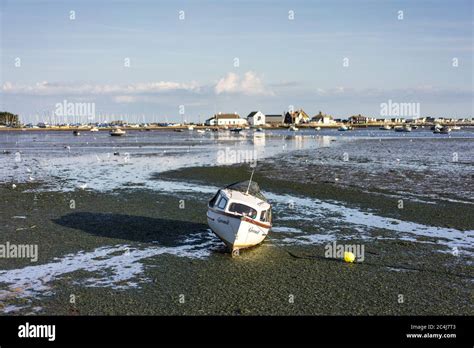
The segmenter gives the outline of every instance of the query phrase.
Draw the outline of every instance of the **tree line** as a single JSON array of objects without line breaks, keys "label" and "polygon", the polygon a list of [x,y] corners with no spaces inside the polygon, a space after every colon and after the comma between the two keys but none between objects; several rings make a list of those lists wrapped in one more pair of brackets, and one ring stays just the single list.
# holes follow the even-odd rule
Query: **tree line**
[{"label": "tree line", "polygon": [[5,112],[0,112],[0,125],[9,126],[13,127],[19,125],[19,116],[15,114],[8,112],[7,112],[3,111]]}]

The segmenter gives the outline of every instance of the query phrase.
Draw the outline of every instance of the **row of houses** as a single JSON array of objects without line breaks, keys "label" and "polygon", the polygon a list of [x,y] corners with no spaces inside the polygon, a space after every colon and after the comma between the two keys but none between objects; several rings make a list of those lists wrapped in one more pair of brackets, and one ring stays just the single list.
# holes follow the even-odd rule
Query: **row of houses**
[{"label": "row of houses", "polygon": [[[453,123],[457,123],[472,122],[474,119],[464,118],[458,118],[436,117],[428,117],[406,118],[399,118],[401,117],[393,118],[377,118],[358,115],[349,117],[348,122],[354,124],[359,124],[382,123],[401,123],[418,124],[422,124],[429,123],[427,124],[441,123],[445,124]],[[335,120],[339,122],[341,120]]]},{"label": "row of houses", "polygon": [[284,124],[292,124],[315,123],[328,125],[337,123],[332,117],[321,112],[320,113],[311,118],[304,110],[300,109],[295,111],[290,111],[280,114],[265,114],[260,111],[253,111],[245,118],[241,118],[239,114],[235,113],[232,114],[228,113],[219,113],[206,120],[206,125],[213,126],[241,126],[245,125],[258,126],[268,125],[272,126]]},{"label": "row of houses", "polygon": [[206,120],[206,125],[213,126],[243,126],[247,125],[254,126],[262,126],[266,125],[271,126],[298,124],[329,125],[334,125],[342,123],[358,124],[383,123],[414,123],[418,124],[431,123],[444,123],[469,122],[473,120],[465,119],[422,117],[410,119],[400,118],[379,118],[364,116],[360,114],[351,116],[347,119],[336,119],[329,115],[320,112],[312,117],[311,117],[302,109],[294,111],[288,111],[281,114],[265,114],[260,111],[252,111],[246,118],[242,118],[236,113],[219,113]]},{"label": "row of houses", "polygon": [[215,126],[215,125],[224,126],[241,126],[245,125],[258,126],[268,125],[273,126],[285,124],[305,124],[307,123],[325,125],[333,125],[338,123],[347,122],[358,124],[374,122],[384,122],[384,119],[380,120],[374,118],[366,117],[361,115],[351,116],[349,120],[335,119],[330,115],[325,114],[320,111],[319,113],[311,117],[302,109],[294,111],[288,111],[281,114],[271,114],[267,115],[259,111],[253,111],[245,118],[241,118],[237,113],[231,114],[225,114],[219,113],[206,120],[206,125]]}]

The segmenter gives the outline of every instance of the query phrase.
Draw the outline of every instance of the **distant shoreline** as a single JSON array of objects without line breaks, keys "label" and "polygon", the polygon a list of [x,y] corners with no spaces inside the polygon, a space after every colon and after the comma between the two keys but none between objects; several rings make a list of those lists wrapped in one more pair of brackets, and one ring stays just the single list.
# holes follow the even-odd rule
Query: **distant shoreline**
[{"label": "distant shoreline", "polygon": [[[186,130],[193,131],[187,128],[192,126],[194,130],[200,129],[223,130],[241,127],[209,126],[193,125],[172,126],[158,126],[136,127],[117,126],[111,127],[102,127],[97,129],[100,131],[110,131],[113,129],[118,127],[124,130],[131,131],[135,130],[139,131],[170,130]],[[384,126],[388,126],[393,127],[406,125],[411,123],[396,123],[388,122],[386,123],[351,124],[345,123],[340,123],[328,125],[322,124],[298,124],[297,127],[303,129],[314,129],[318,127],[322,129],[336,129],[344,125],[349,125],[354,128],[378,128]],[[0,131],[90,131],[92,126],[77,126],[72,127],[67,127],[28,128],[22,127],[17,128],[13,127],[0,127]],[[474,127],[474,122],[464,123],[432,123],[412,124],[421,127],[431,127],[437,124],[449,126]],[[282,129],[287,129],[292,125],[276,125],[274,126],[257,126],[263,129],[273,130]]]}]

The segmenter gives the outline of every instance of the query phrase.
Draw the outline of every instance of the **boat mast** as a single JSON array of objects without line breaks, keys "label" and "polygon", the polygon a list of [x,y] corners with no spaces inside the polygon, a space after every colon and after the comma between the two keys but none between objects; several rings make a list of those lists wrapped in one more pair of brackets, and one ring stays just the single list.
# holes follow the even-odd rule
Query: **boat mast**
[{"label": "boat mast", "polygon": [[256,165],[255,165],[252,171],[251,176],[249,182],[248,188],[247,189],[246,194],[248,194],[250,187],[251,183],[256,167]]}]

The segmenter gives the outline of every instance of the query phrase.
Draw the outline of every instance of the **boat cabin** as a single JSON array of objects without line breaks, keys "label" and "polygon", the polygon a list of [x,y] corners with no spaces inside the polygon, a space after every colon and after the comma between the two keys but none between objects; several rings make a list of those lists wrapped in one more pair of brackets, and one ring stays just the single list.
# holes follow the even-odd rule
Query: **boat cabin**
[{"label": "boat cabin", "polygon": [[271,208],[270,204],[252,195],[237,191],[227,189],[223,189],[218,191],[214,197],[209,202],[209,208],[213,209],[216,212],[237,217],[245,217],[257,221],[265,223],[271,223]]}]

